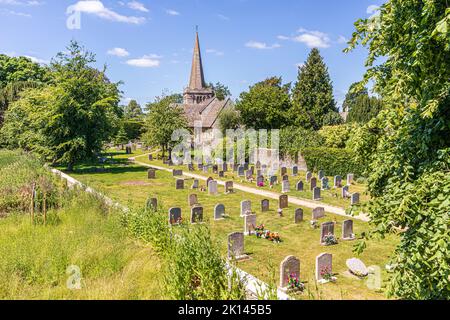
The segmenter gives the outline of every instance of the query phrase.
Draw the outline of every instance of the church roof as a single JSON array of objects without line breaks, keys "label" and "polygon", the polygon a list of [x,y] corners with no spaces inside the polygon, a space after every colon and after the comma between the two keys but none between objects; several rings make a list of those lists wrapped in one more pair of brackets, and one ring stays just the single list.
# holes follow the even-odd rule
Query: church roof
[{"label": "church roof", "polygon": [[178,104],[178,106],[182,107],[188,120],[189,127],[194,127],[197,121],[201,122],[203,128],[211,128],[216,126],[220,112],[231,103],[231,100],[228,98],[221,101],[216,97],[207,100],[200,104]]},{"label": "church roof", "polygon": [[201,89],[206,88],[203,71],[202,61],[199,41],[198,32],[197,31],[195,42],[193,54],[191,72],[189,84],[189,89]]}]

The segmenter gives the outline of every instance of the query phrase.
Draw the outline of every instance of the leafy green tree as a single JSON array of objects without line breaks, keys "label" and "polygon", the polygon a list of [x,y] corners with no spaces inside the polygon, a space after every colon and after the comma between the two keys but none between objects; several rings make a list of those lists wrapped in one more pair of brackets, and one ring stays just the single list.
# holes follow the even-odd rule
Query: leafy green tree
[{"label": "leafy green tree", "polygon": [[121,126],[118,131],[115,137],[114,138],[114,143],[117,145],[122,145],[123,148],[123,145],[128,143],[129,141],[128,137],[125,130],[123,126]]},{"label": "leafy green tree", "polygon": [[114,132],[118,119],[119,109],[118,105],[119,97],[118,84],[111,83],[105,74],[105,70],[101,71],[90,66],[96,61],[94,55],[86,50],[73,40],[67,48],[67,53],[59,53],[51,63],[52,83],[42,88],[34,89],[29,89],[23,92],[20,99],[12,103],[5,116],[5,123],[0,133],[9,147],[19,147],[36,152],[49,161],[56,162],[67,165],[68,170],[72,170],[74,165],[79,161],[91,158],[101,151],[103,144],[108,141]]},{"label": "leafy green tree", "polygon": [[213,89],[215,93],[215,96],[221,101],[225,100],[227,97],[231,96],[231,93],[228,87],[225,85],[219,82],[218,82],[215,84],[211,83],[207,86]]},{"label": "leafy green tree", "polygon": [[262,129],[277,129],[289,124],[288,112],[291,108],[291,104],[289,94],[290,88],[290,84],[283,85],[281,77],[271,77],[250,87],[248,92],[242,92],[235,108],[240,112],[242,122],[247,128]]},{"label": "leafy green tree", "polygon": [[301,151],[306,148],[323,146],[325,139],[315,131],[311,129],[306,129],[302,127],[291,126],[285,127],[280,130],[280,155],[288,155],[294,157]]},{"label": "leafy green tree", "polygon": [[353,83],[350,87],[343,104],[343,111],[348,113],[347,118],[347,122],[351,122],[366,123],[380,112],[382,105],[381,99],[374,97],[369,97],[368,90],[364,86],[361,90],[359,83]]},{"label": "leafy green tree", "polygon": [[343,103],[342,108],[344,112],[348,112],[352,107],[355,103],[356,99],[360,96],[368,96],[368,91],[366,87],[360,88],[360,83],[356,82],[352,84],[351,85],[345,97],[345,99]]},{"label": "leafy green tree", "polygon": [[143,112],[141,107],[137,102],[136,100],[131,100],[128,104],[128,105],[123,107],[123,117],[127,119],[135,119],[139,118],[143,116]]},{"label": "leafy green tree", "polygon": [[[372,199],[367,208],[373,227],[372,236],[396,232],[400,234],[400,241],[390,263],[392,267],[388,293],[405,299],[448,299],[450,295],[450,234],[449,230],[450,184],[450,139],[446,138],[450,136],[450,10],[446,1],[412,0],[390,0],[381,6],[380,15],[355,22],[356,30],[350,44],[349,50],[361,43],[368,48],[369,53],[366,64],[368,68],[362,85],[373,79],[375,91],[383,97],[383,110],[363,128],[363,133],[355,143],[356,154],[366,157],[369,187]],[[358,245],[358,251],[364,249],[365,243]]]},{"label": "leafy green tree", "polygon": [[161,149],[164,157],[167,150],[169,153],[169,160],[171,157],[171,152],[174,146],[177,142],[171,140],[172,134],[176,129],[186,129],[188,125],[183,109],[177,105],[179,99],[178,95],[165,95],[163,92],[163,95],[156,98],[154,102],[147,104],[148,113],[145,118],[144,131],[142,138],[143,142],[149,146],[159,146]]},{"label": "leafy green tree", "polygon": [[[316,130],[320,129],[324,123],[324,118],[329,112],[338,113],[333,95],[333,89],[329,74],[328,69],[323,60],[318,49],[314,48],[310,53],[305,64],[299,68],[298,79],[293,90],[292,97],[292,109],[291,115],[294,121],[295,125]],[[337,118],[335,114],[328,117],[326,123],[327,125],[332,124]]]},{"label": "leafy green tree", "polygon": [[237,129],[240,125],[240,117],[239,113],[235,110],[231,108],[222,111],[219,116],[219,126],[223,133],[224,132],[228,129]]}]

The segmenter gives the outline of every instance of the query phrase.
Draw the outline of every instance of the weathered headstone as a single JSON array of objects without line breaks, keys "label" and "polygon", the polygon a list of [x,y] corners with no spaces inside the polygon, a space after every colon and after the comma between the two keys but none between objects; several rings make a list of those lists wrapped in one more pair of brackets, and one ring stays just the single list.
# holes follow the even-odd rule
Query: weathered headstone
[{"label": "weathered headstone", "polygon": [[256,168],[259,169],[261,168],[261,162],[258,160],[256,163]]},{"label": "weathered headstone", "polygon": [[148,169],[148,179],[155,179],[156,177],[156,170],[154,169]]},{"label": "weathered headstone", "polygon": [[282,181],[288,181],[289,180],[289,176],[285,174],[285,175],[282,176]]},{"label": "weathered headstone", "polygon": [[218,192],[218,185],[217,181],[213,180],[211,180],[210,182],[209,180],[208,187],[208,193],[211,195],[216,195]]},{"label": "weathered headstone", "polygon": [[191,163],[189,163],[188,166],[188,170],[191,171],[195,171],[194,165]]},{"label": "weathered headstone", "polygon": [[273,185],[277,183],[278,179],[276,175],[272,175],[270,178],[270,184]]},{"label": "weathered headstone", "polygon": [[328,190],[329,188],[329,182],[327,177],[322,177],[321,180],[321,189],[324,190]]},{"label": "weathered headstone", "polygon": [[220,220],[224,218],[225,212],[225,206],[222,204],[216,204],[214,208],[214,220]]},{"label": "weathered headstone", "polygon": [[309,171],[307,171],[306,174],[306,182],[310,182],[310,181],[312,177],[312,173]]},{"label": "weathered headstone", "polygon": [[245,255],[244,246],[244,233],[240,232],[234,232],[228,235],[228,258],[231,259],[239,260],[248,259],[248,255]]},{"label": "weathered headstone", "polygon": [[251,201],[249,200],[243,200],[242,202],[241,200],[240,206],[241,210],[240,215],[241,217],[245,216],[249,214],[251,214],[252,210],[251,209]]},{"label": "weathered headstone", "polygon": [[212,172],[215,174],[219,173],[218,172],[218,165],[213,165],[212,168]]},{"label": "weathered headstone", "polygon": [[316,280],[324,283],[324,279],[323,275],[326,274],[332,274],[332,255],[328,253],[322,253],[316,257],[316,271],[315,269],[316,276]]},{"label": "weathered headstone", "polygon": [[282,209],[283,209],[288,207],[288,195],[280,195],[279,198],[279,208]]},{"label": "weathered headstone", "polygon": [[303,221],[303,210],[304,209],[299,208],[295,209],[294,214],[294,223],[296,223],[296,224],[302,221]]},{"label": "weathered headstone", "polygon": [[250,235],[254,233],[255,233],[256,223],[256,214],[252,214],[248,215],[245,215],[244,218],[244,234],[246,235]]},{"label": "weathered headstone", "polygon": [[354,174],[350,173],[348,174],[347,175],[347,184],[349,185],[353,183],[354,179]]},{"label": "weathered headstone", "polygon": [[227,172],[228,170],[228,166],[226,162],[222,163],[222,164],[221,168],[223,172]]},{"label": "weathered headstone", "polygon": [[285,289],[287,289],[289,283],[289,279],[290,277],[298,279],[300,279],[300,260],[294,256],[293,257],[292,255],[287,257],[281,262],[280,267],[280,288]]},{"label": "weathered headstone", "polygon": [[334,177],[334,187],[338,188],[342,187],[342,177],[338,175],[337,175],[335,176]]},{"label": "weathered headstone", "polygon": [[206,185],[208,186],[209,182],[215,179],[211,178],[213,177],[208,177],[206,181]]},{"label": "weathered headstone", "polygon": [[284,180],[286,181],[282,181],[282,193],[286,193],[290,191],[290,184],[288,180]]},{"label": "weathered headstone", "polygon": [[194,206],[192,205],[198,204],[198,198],[196,194],[190,194],[188,197],[188,205],[190,206]]},{"label": "weathered headstone", "polygon": [[146,204],[146,208],[150,210],[155,211],[157,210],[157,198],[149,198],[148,200],[147,198]]},{"label": "weathered headstone", "polygon": [[347,185],[343,187],[342,186],[341,194],[342,198],[348,198],[349,196],[349,186]]},{"label": "weathered headstone", "polygon": [[298,166],[294,165],[292,168],[292,174],[293,176],[297,176],[298,174]]},{"label": "weathered headstone", "polygon": [[325,222],[321,224],[320,231],[320,244],[324,245],[326,244],[325,240],[325,236],[330,235],[328,234],[334,235],[334,222]]},{"label": "weathered headstone", "polygon": [[355,236],[353,232],[353,220],[349,219],[344,221],[343,220],[342,229],[342,240],[354,240],[355,238]]},{"label": "weathered headstone", "polygon": [[264,183],[264,177],[262,176],[258,176],[256,181],[256,185],[258,186],[262,186]]},{"label": "weathered headstone", "polygon": [[181,214],[181,208],[175,207],[173,207],[169,209],[168,219],[170,225],[177,224],[181,222],[182,215]]},{"label": "weathered headstone", "polygon": [[233,191],[234,184],[233,181],[226,181],[225,184],[225,193],[232,193]]},{"label": "weathered headstone", "polygon": [[315,187],[313,190],[313,200],[319,200],[321,199],[321,195],[320,191],[321,191],[319,187]]},{"label": "weathered headstone", "polygon": [[312,191],[317,185],[317,179],[316,177],[312,177],[310,180],[310,190]]},{"label": "weathered headstone", "polygon": [[193,185],[192,183],[191,189],[195,189],[199,188],[199,181],[198,179],[194,179],[193,181]]},{"label": "weathered headstone", "polygon": [[246,175],[245,175],[247,180],[253,179],[252,178],[253,174],[251,170],[246,170]]},{"label": "weathered headstone", "polygon": [[224,177],[224,171],[219,171],[218,176],[220,177]]},{"label": "weathered headstone", "polygon": [[299,180],[296,185],[296,190],[299,191],[303,191],[304,188],[303,181]]},{"label": "weathered headstone", "polygon": [[325,209],[322,207],[317,207],[312,210],[312,220],[316,220],[321,218],[325,216]]},{"label": "weathered headstone", "polygon": [[323,170],[319,170],[318,173],[318,178],[321,179],[325,176],[325,174]]},{"label": "weathered headstone", "polygon": [[198,163],[197,165],[199,170],[203,170],[203,163]]},{"label": "weathered headstone", "polygon": [[149,161],[153,161],[153,156],[154,155],[150,154],[149,153],[148,158]]},{"label": "weathered headstone", "polygon": [[184,189],[184,179],[177,179],[176,182],[176,187],[177,191],[179,189]]},{"label": "weathered headstone", "polygon": [[352,274],[359,277],[364,277],[368,275],[369,271],[365,264],[359,259],[355,258],[351,258],[346,260],[346,265],[348,268],[351,274]]},{"label": "weathered headstone", "polygon": [[280,172],[281,176],[283,176],[287,174],[287,168],[285,167],[281,167],[281,174]]},{"label": "weathered headstone", "polygon": [[355,193],[351,194],[351,205],[354,205],[359,203],[360,199],[360,194],[358,193]]},{"label": "weathered headstone", "polygon": [[244,165],[244,170],[248,170],[249,168],[249,163],[244,163],[243,167]]},{"label": "weathered headstone", "polygon": [[209,169],[207,165],[203,165],[202,168],[202,172],[204,173],[208,173],[208,169]]},{"label": "weathered headstone", "polygon": [[243,166],[239,166],[238,169],[238,176],[244,176],[245,174],[245,170]]},{"label": "weathered headstone", "polygon": [[172,171],[172,175],[175,176],[179,176],[183,175],[183,171],[182,170],[174,169]]},{"label": "weathered headstone", "polygon": [[269,211],[269,201],[268,199],[265,199],[261,200],[261,210],[262,212],[266,212]]},{"label": "weathered headstone", "polygon": [[203,207],[201,206],[196,205],[191,208],[191,222],[192,224],[196,223],[200,223],[203,222]]}]

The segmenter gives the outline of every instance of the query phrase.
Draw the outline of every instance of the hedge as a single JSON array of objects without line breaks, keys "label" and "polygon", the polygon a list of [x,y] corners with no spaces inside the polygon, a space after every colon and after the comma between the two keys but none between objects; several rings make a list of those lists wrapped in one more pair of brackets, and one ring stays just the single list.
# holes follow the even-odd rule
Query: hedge
[{"label": "hedge", "polygon": [[324,170],[325,174],[331,176],[338,175],[345,176],[349,173],[353,173],[356,176],[360,176],[363,174],[364,170],[363,164],[356,161],[355,155],[353,151],[348,149],[329,148],[321,147],[319,148],[306,148],[301,151],[301,153],[306,162],[308,169],[315,172],[319,170]]}]

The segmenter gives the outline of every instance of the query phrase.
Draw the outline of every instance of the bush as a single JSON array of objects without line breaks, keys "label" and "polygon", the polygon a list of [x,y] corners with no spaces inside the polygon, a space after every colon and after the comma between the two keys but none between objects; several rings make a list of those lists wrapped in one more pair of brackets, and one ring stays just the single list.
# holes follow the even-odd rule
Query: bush
[{"label": "bush", "polygon": [[310,148],[323,146],[325,142],[324,138],[317,133],[317,131],[301,128],[303,127],[286,127],[280,130],[280,154],[284,156],[288,156],[295,157],[299,151],[305,148]]},{"label": "bush", "polygon": [[339,175],[344,176],[349,173],[353,173],[357,176],[363,174],[364,168],[361,163],[355,160],[355,155],[353,151],[346,149],[341,149],[321,147],[319,148],[306,148],[301,152],[305,160],[309,170],[313,171],[324,170],[327,175]]},{"label": "bush", "polygon": [[357,125],[353,125],[345,124],[347,125],[325,126],[317,132],[323,138],[325,142],[325,146],[332,148],[345,148],[349,140],[352,136],[355,129],[356,129]]}]

